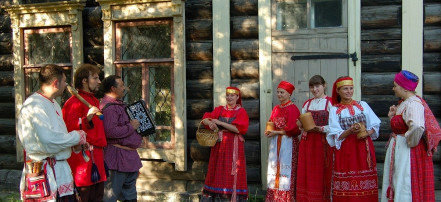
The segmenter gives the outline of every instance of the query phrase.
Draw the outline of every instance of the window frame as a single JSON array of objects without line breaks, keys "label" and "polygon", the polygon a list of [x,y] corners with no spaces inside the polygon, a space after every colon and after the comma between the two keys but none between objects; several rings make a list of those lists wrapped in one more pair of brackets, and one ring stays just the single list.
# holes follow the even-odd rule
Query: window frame
[{"label": "window frame", "polygon": [[[117,61],[116,44],[116,32],[114,28],[116,23],[124,21],[145,21],[159,19],[172,19],[173,51],[173,73],[174,77],[173,86],[174,106],[172,107],[174,111],[174,126],[175,142],[174,148],[167,149],[159,148],[137,148],[138,153],[142,159],[151,160],[162,160],[170,163],[174,163],[175,170],[180,171],[187,171],[187,155],[186,96],[185,46],[185,0],[133,0],[129,1],[119,0],[97,0],[101,7],[104,32],[104,68],[105,76],[116,74],[117,66],[125,63],[128,61]],[[134,62],[150,62],[153,60],[134,60]]]}]

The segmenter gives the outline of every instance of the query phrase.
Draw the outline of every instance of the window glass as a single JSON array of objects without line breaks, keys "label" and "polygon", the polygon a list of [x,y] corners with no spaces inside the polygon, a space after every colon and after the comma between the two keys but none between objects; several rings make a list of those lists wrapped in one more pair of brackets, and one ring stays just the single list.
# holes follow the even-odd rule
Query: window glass
[{"label": "window glass", "polygon": [[155,24],[151,25],[144,25],[121,27],[121,60],[141,59],[164,58],[171,58],[171,28],[170,24]]},{"label": "window glass", "polygon": [[40,29],[29,29],[25,30],[25,64],[48,64],[67,63],[71,63],[71,45],[70,47],[71,35],[70,28],[66,27],[67,28]]},{"label": "window glass", "polygon": [[292,2],[281,2],[277,3],[277,29],[279,30],[296,29],[303,28],[307,28],[307,1],[305,0],[301,0],[296,3]]},{"label": "window glass", "polygon": [[140,65],[136,65],[134,66],[126,67],[122,68],[122,74],[121,76],[123,80],[127,90],[125,95],[123,99],[126,103],[133,103],[141,99],[142,99],[142,66]]},{"label": "window glass", "polygon": [[313,1],[313,12],[314,20],[311,21],[314,22],[314,25],[311,26],[313,27],[337,27],[342,25],[342,8],[341,1],[339,0],[329,0],[325,1]]}]

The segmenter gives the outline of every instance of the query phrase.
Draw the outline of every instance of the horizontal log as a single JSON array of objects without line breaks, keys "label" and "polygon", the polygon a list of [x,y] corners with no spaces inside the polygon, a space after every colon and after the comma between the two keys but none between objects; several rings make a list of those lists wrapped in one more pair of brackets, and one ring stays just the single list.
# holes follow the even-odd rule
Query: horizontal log
[{"label": "horizontal log", "polygon": [[381,40],[379,41],[390,40],[401,40],[401,28],[385,28],[383,29],[370,29],[362,30],[361,33],[361,40],[364,41]]},{"label": "horizontal log", "polygon": [[0,71],[11,71],[15,70],[13,68],[13,59],[14,59],[12,54],[7,54],[5,55],[0,55]]},{"label": "horizontal log", "polygon": [[441,70],[441,52],[431,53],[427,53],[427,52],[423,54],[423,68],[425,72],[437,71]]},{"label": "horizontal log", "polygon": [[425,8],[424,15],[425,13],[424,25],[434,25],[441,24],[441,3],[440,5],[438,1],[438,4],[428,4],[424,5],[424,10]]},{"label": "horizontal log", "polygon": [[362,54],[374,55],[385,54],[400,54],[401,52],[401,40],[389,40],[385,41],[362,41],[361,44],[361,48]]},{"label": "horizontal log", "polygon": [[5,42],[11,42],[12,40],[12,33],[0,33],[0,41]]},{"label": "horizontal log", "polygon": [[259,103],[260,103],[258,99],[243,99],[242,102],[242,104],[245,109],[246,110],[250,120],[258,120],[260,117],[260,110],[259,112],[260,107]]},{"label": "horizontal log", "polygon": [[0,54],[12,54],[12,45],[13,45],[11,41],[3,42],[0,41]]},{"label": "horizontal log", "polygon": [[14,81],[13,77],[14,75],[13,71],[0,71],[0,85],[3,86],[12,86],[14,85]]},{"label": "horizontal log", "polygon": [[434,115],[436,117],[440,118],[441,116],[441,101],[440,103],[441,98],[441,94],[430,95],[428,94],[423,94],[423,99],[426,101]]},{"label": "horizontal log", "polygon": [[234,79],[259,79],[259,61],[255,60],[238,60],[240,61],[234,60],[236,61],[231,61],[231,78]]},{"label": "horizontal log", "polygon": [[95,65],[104,66],[104,47],[102,46],[96,46],[92,47],[84,47],[84,62],[87,63]]},{"label": "horizontal log", "polygon": [[186,47],[187,61],[212,61],[213,59],[213,45],[212,41],[207,41],[203,42],[187,42]]},{"label": "horizontal log", "polygon": [[8,154],[0,153],[0,170],[4,169],[21,170],[23,169],[23,162],[17,162],[17,159],[16,154]]},{"label": "horizontal log", "polygon": [[441,27],[429,27],[431,28],[426,27],[424,30],[424,51],[427,52],[440,52],[441,50],[441,38],[438,36],[441,36]]},{"label": "horizontal log", "polygon": [[256,0],[232,0],[230,4],[231,6],[230,11],[230,15],[233,16],[257,16],[258,14],[258,1]]},{"label": "horizontal log", "polygon": [[234,60],[254,60],[258,59],[259,49],[259,45],[258,40],[232,40],[231,43],[231,59]]},{"label": "horizontal log", "polygon": [[92,27],[88,28],[85,28],[83,32],[84,38],[83,36],[83,41],[84,47],[88,47],[93,46],[91,47],[97,46],[99,47],[104,45],[104,41],[103,28],[101,27]]},{"label": "horizontal log", "polygon": [[16,140],[16,136],[14,135],[4,135],[0,136],[0,151],[2,151],[2,153],[7,154],[5,153],[12,154],[16,154],[16,146],[15,142]]},{"label": "horizontal log", "polygon": [[211,19],[212,17],[212,0],[186,0],[185,3],[186,15],[186,19],[190,20],[197,19]]},{"label": "horizontal log", "polygon": [[8,15],[4,15],[0,16],[0,32],[3,33],[12,33],[11,22],[11,21]]},{"label": "horizontal log", "polygon": [[232,25],[230,26],[232,27],[231,34],[231,39],[249,38],[253,38],[257,39],[258,37],[258,20],[257,16],[238,16],[236,17],[232,17],[231,20]]},{"label": "horizontal log", "polygon": [[205,112],[211,112],[213,109],[213,105],[212,107],[213,102],[212,99],[187,99],[187,119],[201,119]]},{"label": "horizontal log", "polygon": [[392,90],[395,73],[363,73],[361,76],[361,84],[362,94],[365,95],[387,95],[394,94]]},{"label": "horizontal log", "polygon": [[[244,142],[244,146],[246,158],[247,165],[250,164],[259,164],[260,162],[260,141],[248,140]],[[204,161],[208,162],[209,160],[210,152],[210,147],[206,147],[200,146],[197,142],[197,140],[195,144],[194,141],[196,140],[191,140],[191,142],[190,155],[193,161]]]},{"label": "horizontal log", "polygon": [[400,27],[401,15],[401,6],[399,5],[389,5],[385,6],[369,6],[361,7],[361,29],[379,28],[383,28]]},{"label": "horizontal log", "polygon": [[366,102],[367,102],[374,112],[378,117],[387,117],[387,114],[391,105],[395,105],[397,104],[399,99],[393,95],[362,95],[361,101],[362,100]]},{"label": "horizontal log", "polygon": [[5,135],[9,136],[11,135],[15,136],[15,119],[13,118],[1,118],[0,121],[0,136],[4,136]]},{"label": "horizontal log", "polygon": [[212,40],[213,38],[213,30],[212,20],[210,19],[198,19],[196,20],[187,20],[185,30],[186,28],[186,36],[187,40],[191,41],[198,40]]},{"label": "horizontal log", "polygon": [[14,102],[10,102],[8,103],[0,103],[0,120],[1,118],[8,119],[14,119],[15,117],[15,104]]},{"label": "horizontal log", "polygon": [[392,55],[388,54],[376,55],[372,55],[366,54],[362,51],[361,61],[362,71],[363,73],[368,72],[397,72],[401,71],[401,55]]},{"label": "horizontal log", "polygon": [[186,79],[189,80],[208,79],[212,79],[213,77],[213,62],[211,61],[187,61],[186,70]]},{"label": "horizontal log", "polygon": [[[390,119],[387,117],[379,117],[381,121],[380,128],[380,133],[379,137],[374,141],[388,141],[389,138],[392,131],[391,130],[390,123]],[[386,109],[384,110],[389,110],[387,109]]]},{"label": "horizontal log", "polygon": [[440,83],[441,79],[441,72],[425,72],[423,76],[424,88],[424,93],[437,94],[441,94],[441,87]]},{"label": "horizontal log", "polygon": [[97,6],[88,6],[90,7],[85,7],[82,13],[84,14],[82,15],[84,24],[83,23],[84,28],[100,28],[101,30],[103,29],[102,12],[101,7]]},{"label": "horizontal log", "polygon": [[14,97],[13,91],[14,93],[14,87],[12,86],[0,86],[0,102],[4,102],[5,103],[10,102],[14,102],[15,98]]},{"label": "horizontal log", "polygon": [[231,81],[231,83],[232,85],[238,87],[240,90],[242,99],[251,99],[249,98],[255,99],[259,99],[259,80],[257,79],[252,79],[248,80],[242,79],[235,79]]},{"label": "horizontal log", "polygon": [[186,82],[187,92],[187,96],[188,98],[197,99],[213,99],[213,80],[211,79],[203,79],[199,80],[187,80]]},{"label": "horizontal log", "polygon": [[401,5],[402,0],[361,0],[361,5],[364,6],[370,6],[387,5],[395,4],[397,5]]}]

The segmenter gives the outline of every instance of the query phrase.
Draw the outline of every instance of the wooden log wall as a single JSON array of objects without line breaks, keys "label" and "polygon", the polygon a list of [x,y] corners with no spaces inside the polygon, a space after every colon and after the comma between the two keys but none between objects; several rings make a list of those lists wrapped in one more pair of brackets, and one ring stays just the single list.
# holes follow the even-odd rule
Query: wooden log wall
[{"label": "wooden log wall", "polygon": [[[362,99],[369,104],[382,121],[380,129],[380,137],[374,143],[376,152],[378,173],[380,182],[382,179],[382,174],[384,158],[386,152],[385,145],[391,132],[389,119],[387,117],[389,106],[396,104],[398,100],[392,91],[394,75],[402,69],[401,64],[401,0],[362,0],[361,17],[361,38],[362,72],[361,77]],[[428,103],[438,120],[441,121],[441,87],[438,82],[441,78],[441,40],[439,36],[441,35],[441,2],[430,0],[424,0],[424,45],[423,66],[424,70],[423,75],[423,90],[424,98]],[[441,189],[441,183],[439,179],[441,175],[440,168],[441,159],[439,149],[433,158],[435,169],[436,189]]]}]

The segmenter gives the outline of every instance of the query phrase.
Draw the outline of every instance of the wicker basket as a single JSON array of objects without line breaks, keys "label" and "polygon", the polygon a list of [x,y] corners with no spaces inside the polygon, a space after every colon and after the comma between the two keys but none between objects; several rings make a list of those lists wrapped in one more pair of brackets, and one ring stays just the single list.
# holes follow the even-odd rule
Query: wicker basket
[{"label": "wicker basket", "polygon": [[205,119],[199,123],[199,124],[198,128],[196,132],[196,136],[198,143],[202,146],[207,146],[211,147],[215,145],[217,141],[218,137],[218,130],[213,131],[209,129],[202,128],[202,130],[200,127],[202,123]]}]

